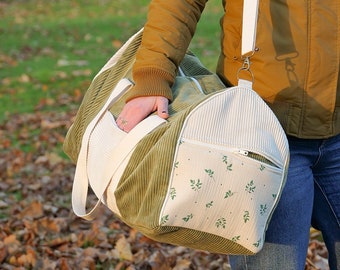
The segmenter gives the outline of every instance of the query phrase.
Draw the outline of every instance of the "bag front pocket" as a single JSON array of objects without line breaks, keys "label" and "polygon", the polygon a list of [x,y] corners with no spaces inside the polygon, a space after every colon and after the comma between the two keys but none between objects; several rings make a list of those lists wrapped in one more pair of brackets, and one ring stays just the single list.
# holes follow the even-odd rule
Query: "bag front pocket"
[{"label": "bag front pocket", "polygon": [[266,227],[272,212],[277,202],[277,195],[281,188],[281,180],[282,170],[268,163],[253,159],[246,155],[248,151],[241,149],[228,148],[217,145],[206,144],[184,139],[179,144],[174,164],[167,197],[164,203],[159,221],[161,226],[175,226],[205,231],[209,233],[231,239],[255,252],[263,244]]}]

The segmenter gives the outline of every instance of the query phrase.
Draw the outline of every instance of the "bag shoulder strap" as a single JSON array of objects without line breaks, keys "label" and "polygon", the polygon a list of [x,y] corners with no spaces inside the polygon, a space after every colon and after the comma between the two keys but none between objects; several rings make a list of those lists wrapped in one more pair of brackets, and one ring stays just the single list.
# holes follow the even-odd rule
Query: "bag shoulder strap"
[{"label": "bag shoulder strap", "polygon": [[259,0],[244,0],[243,11],[242,33],[242,56],[247,56],[245,55],[253,54],[255,48],[256,36],[257,22],[258,14],[258,10]]}]

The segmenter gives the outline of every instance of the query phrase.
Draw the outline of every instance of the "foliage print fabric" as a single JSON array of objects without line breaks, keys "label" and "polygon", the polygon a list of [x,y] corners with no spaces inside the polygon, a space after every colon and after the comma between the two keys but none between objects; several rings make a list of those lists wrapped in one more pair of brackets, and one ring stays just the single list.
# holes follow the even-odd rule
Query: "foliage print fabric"
[{"label": "foliage print fabric", "polygon": [[281,171],[270,165],[248,157],[247,152],[236,149],[213,149],[201,143],[197,144],[193,141],[182,139],[179,144],[176,159],[174,163],[169,191],[162,210],[160,222],[161,226],[175,226],[205,231],[215,235],[222,236],[242,245],[255,252],[261,249],[264,241],[264,234],[268,220],[276,203],[277,193],[280,189]]}]

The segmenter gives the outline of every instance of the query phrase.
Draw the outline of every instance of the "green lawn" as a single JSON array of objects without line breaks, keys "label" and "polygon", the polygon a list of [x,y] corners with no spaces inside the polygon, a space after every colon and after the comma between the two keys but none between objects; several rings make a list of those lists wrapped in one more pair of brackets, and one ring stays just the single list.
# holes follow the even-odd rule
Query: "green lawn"
[{"label": "green lawn", "polygon": [[[106,61],[122,44],[126,39],[144,25],[149,1],[113,0],[92,1],[88,0],[77,1],[71,0],[50,1],[36,0],[0,1],[0,38],[1,42],[0,51],[0,121],[6,119],[10,114],[31,112],[39,110],[69,110],[76,107],[94,75],[104,65]],[[208,5],[199,25],[196,35],[190,47],[210,69],[214,70],[219,48],[219,18],[222,11],[221,2],[212,0]]]}]

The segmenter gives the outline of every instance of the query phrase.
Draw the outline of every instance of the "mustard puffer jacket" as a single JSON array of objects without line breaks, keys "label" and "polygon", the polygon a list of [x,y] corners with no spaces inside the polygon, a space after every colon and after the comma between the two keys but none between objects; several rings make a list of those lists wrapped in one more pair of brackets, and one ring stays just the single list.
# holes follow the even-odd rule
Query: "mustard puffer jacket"
[{"label": "mustard puffer jacket", "polygon": [[[287,134],[301,138],[327,138],[340,133],[340,78],[339,74],[340,62],[340,0],[261,0],[259,6],[259,15],[257,29],[256,51],[251,60],[251,69],[255,78],[254,89],[267,103],[272,109],[281,123]],[[161,95],[172,100],[171,89],[177,71],[177,67],[185,53],[195,32],[196,26],[205,7],[207,0],[153,0],[150,4],[148,16],[144,31],[142,44],[138,51],[136,62],[133,68],[133,74],[135,85],[129,99],[140,96]],[[241,51],[241,35],[243,0],[222,0],[225,14],[221,19],[221,52],[217,67],[217,72],[227,85],[237,85],[237,70],[242,66]]]}]

